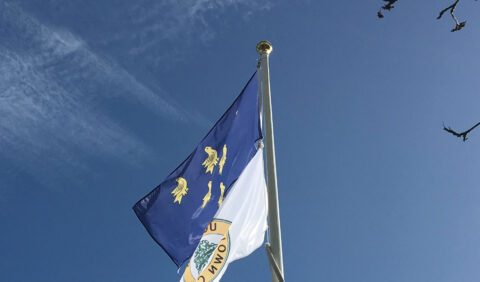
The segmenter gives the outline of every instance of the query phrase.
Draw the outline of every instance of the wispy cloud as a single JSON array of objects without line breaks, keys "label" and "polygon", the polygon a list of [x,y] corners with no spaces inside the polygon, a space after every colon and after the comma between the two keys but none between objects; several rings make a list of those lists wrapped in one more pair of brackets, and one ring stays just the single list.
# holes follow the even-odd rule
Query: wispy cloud
[{"label": "wispy cloud", "polygon": [[150,149],[100,109],[101,102],[113,96],[120,96],[124,99],[130,99],[159,114],[177,120],[187,120],[189,117],[170,102],[140,83],[125,70],[109,60],[100,57],[90,50],[85,42],[66,30],[56,29],[43,24],[17,7],[3,3],[0,13],[0,25],[5,28],[1,32],[0,53],[0,154],[36,175],[42,175],[44,170],[53,169],[53,166],[71,165],[80,170],[85,164],[78,156],[92,155],[123,160],[134,161],[145,154]]},{"label": "wispy cloud", "polygon": [[[170,0],[158,1],[152,0],[141,0],[128,3],[132,6],[124,11],[123,18],[132,20],[127,22],[124,30],[113,37],[104,38],[106,42],[118,42],[126,38],[131,42],[137,42],[129,51],[132,56],[156,54],[148,60],[159,64],[165,61],[165,58],[153,51],[166,42],[177,42],[181,41],[183,45],[195,44],[199,41],[206,43],[215,38],[217,30],[213,28],[212,23],[220,18],[229,10],[233,9],[240,15],[239,19],[247,21],[252,17],[255,12],[270,10],[273,5],[271,1],[267,0],[262,1],[248,0],[182,0],[184,1]],[[176,58],[181,58],[181,54],[176,54],[178,44],[175,44],[168,55],[169,59]]]},{"label": "wispy cloud", "polygon": [[81,161],[75,156],[91,154],[120,159],[135,159],[145,153],[148,149],[130,133],[123,129],[108,117],[94,110],[89,102],[83,100],[84,96],[80,90],[66,89],[55,81],[36,69],[35,58],[14,54],[0,47],[0,73],[10,75],[0,76],[0,153],[36,175],[45,175],[38,170],[45,170],[53,164],[62,166],[66,165],[75,166],[78,170],[83,166]]},{"label": "wispy cloud", "polygon": [[[164,0],[117,1],[118,12],[100,15],[110,17],[98,33],[89,33],[95,37],[104,39],[94,40],[88,36],[85,40],[71,32],[72,27],[67,24],[61,27],[51,23],[44,23],[26,9],[29,2],[12,0],[0,2],[0,116],[0,154],[31,174],[41,178],[54,170],[61,175],[64,166],[87,171],[86,155],[131,162],[140,159],[151,150],[135,135],[118,122],[103,109],[102,105],[115,98],[138,104],[156,114],[177,121],[197,123],[204,127],[210,122],[197,112],[184,110],[156,84],[146,84],[125,68],[123,59],[149,61],[155,66],[167,57],[169,61],[179,49],[175,46],[179,42],[209,41],[216,36],[212,23],[219,13],[232,9],[240,10],[245,21],[256,11],[271,9],[271,1],[237,0]],[[72,9],[84,9],[82,0],[67,6]],[[50,0],[42,5],[65,5],[64,1]],[[172,44],[169,53],[159,46]],[[107,58],[102,49],[112,51]]]},{"label": "wispy cloud", "polygon": [[232,8],[237,10],[241,10],[245,13],[252,13],[253,11],[270,10],[273,4],[269,1],[239,0],[186,0],[182,1],[172,0],[161,1],[143,0],[136,3],[128,12],[133,16],[133,23],[139,26],[144,26],[143,30],[136,35],[140,38],[147,39],[148,35],[154,33],[163,35],[155,39],[160,40],[168,38],[189,36],[193,34],[207,30],[207,32],[214,32],[210,25],[210,21],[215,18],[214,14],[219,16],[228,9]]}]

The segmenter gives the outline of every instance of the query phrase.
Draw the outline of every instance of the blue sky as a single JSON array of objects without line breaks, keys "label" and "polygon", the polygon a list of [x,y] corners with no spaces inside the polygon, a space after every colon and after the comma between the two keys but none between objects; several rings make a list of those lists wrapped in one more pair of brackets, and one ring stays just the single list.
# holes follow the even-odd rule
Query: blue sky
[{"label": "blue sky", "polygon": [[[163,180],[190,152],[238,94],[256,68],[255,44],[262,39],[272,41],[271,76],[286,281],[476,281],[480,275],[478,264],[480,257],[480,188],[477,169],[480,164],[480,132],[472,132],[466,144],[442,131],[442,122],[462,131],[480,120],[478,66],[480,6],[473,1],[462,1],[456,12],[460,20],[467,19],[467,26],[461,32],[451,33],[452,19],[435,20],[437,13],[452,1],[400,2],[382,21],[375,17],[381,1],[255,1],[251,0],[119,1],[0,0],[0,276],[2,281],[177,281],[176,267],[151,239],[133,213],[130,206]],[[268,281],[270,276],[265,252],[261,249],[249,257],[231,264],[223,281]]]}]

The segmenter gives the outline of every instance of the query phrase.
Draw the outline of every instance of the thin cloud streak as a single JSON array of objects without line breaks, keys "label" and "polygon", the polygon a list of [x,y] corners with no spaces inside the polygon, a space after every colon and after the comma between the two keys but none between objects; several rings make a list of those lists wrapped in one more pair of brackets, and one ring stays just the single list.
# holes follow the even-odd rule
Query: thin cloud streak
[{"label": "thin cloud streak", "polygon": [[[42,24],[16,7],[10,6],[4,3],[0,16],[0,23],[5,28],[3,37],[7,40],[0,42],[0,117],[0,153],[22,167],[30,170],[34,174],[39,175],[39,171],[58,161],[78,169],[85,167],[77,155],[91,154],[97,156],[132,162],[144,156],[150,149],[133,135],[104,114],[98,108],[102,99],[120,95],[124,98],[137,102],[157,113],[174,119],[186,121],[187,117],[173,105],[163,99],[141,84],[126,71],[92,53],[84,42],[65,30],[56,30]],[[103,93],[99,98],[98,93]]]},{"label": "thin cloud streak", "polygon": [[[159,64],[166,59],[155,52],[159,45],[165,42],[174,41],[181,39],[186,44],[191,44],[199,40],[205,43],[210,41],[215,38],[216,34],[214,29],[211,25],[211,20],[217,17],[222,13],[229,9],[244,10],[243,20],[248,21],[254,12],[269,10],[273,7],[272,1],[236,0],[187,0],[181,1],[171,0],[161,1],[144,0],[135,2],[129,10],[121,16],[128,19],[133,19],[126,27],[123,33],[121,32],[114,37],[104,39],[106,44],[113,44],[127,38],[131,42],[139,42],[130,49],[129,54],[135,56],[154,54],[156,55],[148,60]],[[171,50],[172,54],[168,54],[169,58],[176,58],[175,54],[176,50]]]},{"label": "thin cloud streak", "polygon": [[[0,153],[21,168],[36,176],[47,175],[49,171],[58,169],[61,174],[65,165],[88,173],[85,155],[132,163],[145,157],[151,150],[133,134],[114,121],[101,106],[104,102],[117,97],[132,104],[137,104],[158,115],[177,121],[193,123],[206,128],[212,123],[198,112],[185,110],[158,87],[154,91],[113,60],[93,51],[86,42],[68,30],[44,24],[21,8],[22,1],[0,2],[0,37],[0,108]],[[134,7],[120,10],[122,14],[128,13],[133,22],[127,22],[129,28],[106,36],[107,45],[114,44],[116,40],[136,42],[125,46],[133,57],[145,59],[153,56],[162,59],[157,52],[152,50],[165,42],[193,36],[207,42],[216,35],[208,20],[210,12],[240,7],[249,9],[245,15],[251,15],[253,10],[271,9],[270,1],[260,4],[252,0],[214,1],[210,0],[158,1],[143,0],[139,3],[122,2]],[[57,1],[49,1],[45,5],[53,5]]]},{"label": "thin cloud streak", "polygon": [[79,168],[80,164],[75,155],[79,153],[83,155],[91,154],[100,155],[122,160],[140,157],[148,150],[141,142],[110,119],[103,115],[94,111],[81,100],[81,93],[68,91],[41,73],[35,70],[35,65],[27,58],[12,53],[0,48],[0,72],[22,73],[18,75],[0,79],[0,86],[8,85],[6,89],[0,92],[0,151],[3,155],[32,169],[37,167],[41,169],[53,162],[58,162]]}]

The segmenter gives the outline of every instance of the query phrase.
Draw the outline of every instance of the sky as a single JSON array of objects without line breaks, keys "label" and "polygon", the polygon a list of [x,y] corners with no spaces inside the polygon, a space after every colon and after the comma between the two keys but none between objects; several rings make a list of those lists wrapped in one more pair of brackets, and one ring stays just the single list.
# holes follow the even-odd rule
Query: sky
[{"label": "sky", "polygon": [[[477,281],[480,276],[480,182],[480,132],[472,131],[466,143],[442,130],[443,124],[463,131],[480,120],[478,71],[480,42],[480,5],[474,1],[461,1],[455,15],[468,23],[463,30],[451,34],[452,18],[436,19],[437,13],[452,1],[400,1],[380,20],[376,16],[381,0],[364,1],[144,0],[133,1],[121,0],[0,0],[0,281],[178,281],[180,276],[173,262],[149,236],[131,209],[132,205],[161,182],[188,155],[237,96],[254,71],[258,57],[254,46],[263,39],[273,43],[270,68],[285,276],[287,281],[372,282]],[[252,255],[231,264],[222,281],[270,281],[266,252],[261,247]]]}]

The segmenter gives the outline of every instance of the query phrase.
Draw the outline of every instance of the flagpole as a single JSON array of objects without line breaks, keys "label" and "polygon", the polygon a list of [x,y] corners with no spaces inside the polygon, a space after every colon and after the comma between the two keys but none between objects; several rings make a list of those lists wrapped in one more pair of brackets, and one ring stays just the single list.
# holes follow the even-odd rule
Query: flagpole
[{"label": "flagpole", "polygon": [[257,51],[260,55],[262,75],[261,84],[263,95],[263,99],[265,123],[265,135],[266,147],[265,145],[267,172],[268,211],[269,225],[269,242],[266,246],[267,255],[269,259],[273,282],[284,282],[283,260],[281,236],[280,218],[279,213],[278,193],[275,154],[273,127],[272,108],[270,90],[269,65],[269,55],[274,47],[267,41],[260,41],[256,47]]}]

